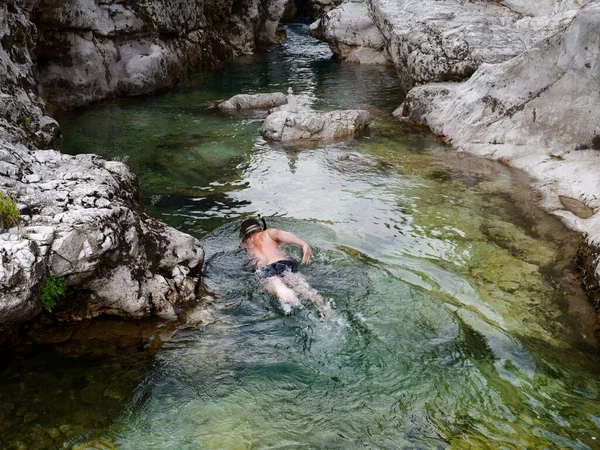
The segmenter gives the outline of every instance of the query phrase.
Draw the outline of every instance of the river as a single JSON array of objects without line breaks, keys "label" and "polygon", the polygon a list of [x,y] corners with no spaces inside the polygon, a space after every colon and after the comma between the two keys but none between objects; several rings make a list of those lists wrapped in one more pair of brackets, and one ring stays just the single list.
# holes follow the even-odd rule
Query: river
[{"label": "river", "polygon": [[[427,131],[398,122],[389,113],[403,101],[394,69],[343,64],[333,59],[327,46],[308,37],[306,24],[290,24],[286,42],[200,74],[165,93],[151,97],[110,101],[60,117],[67,153],[93,153],[127,163],[140,178],[144,204],[151,214],[202,240],[207,254],[201,304],[176,323],[101,320],[70,329],[72,340],[6,356],[0,366],[0,448],[191,449],[311,448],[318,449],[468,449],[600,448],[600,354],[597,341],[597,314],[587,301],[572,261],[581,239],[539,208],[526,176],[498,163],[455,152]],[[264,113],[221,113],[213,105],[237,93],[284,91],[289,87],[316,109],[368,107],[376,120],[363,138],[295,150],[263,141],[258,132]],[[288,315],[261,289],[241,248],[238,229],[241,218],[261,213],[270,226],[292,231],[311,243],[315,261],[300,271],[331,305],[331,316],[323,321],[308,304]]]}]

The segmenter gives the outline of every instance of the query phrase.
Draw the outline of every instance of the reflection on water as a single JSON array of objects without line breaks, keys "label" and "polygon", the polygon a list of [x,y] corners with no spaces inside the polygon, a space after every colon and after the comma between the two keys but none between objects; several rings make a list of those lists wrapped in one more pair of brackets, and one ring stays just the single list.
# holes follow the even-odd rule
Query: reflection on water
[{"label": "reflection on water", "polygon": [[[596,316],[584,297],[571,264],[579,239],[540,210],[524,176],[501,165],[448,151],[433,136],[403,127],[386,116],[403,98],[392,69],[347,65],[329,59],[328,49],[305,36],[305,26],[290,27],[287,44],[227,65],[156,98],[109,103],[62,120],[68,153],[93,151],[109,158],[125,158],[141,179],[146,205],[154,215],[202,239],[206,250],[204,307],[189,312],[185,323],[157,329],[131,350],[139,359],[119,354],[62,360],[43,353],[40,367],[34,354],[6,364],[0,384],[0,423],[2,446],[142,449],[253,448],[508,448],[597,448],[600,437],[599,356],[593,334]],[[220,114],[210,105],[235,93],[280,90],[290,85],[320,109],[368,105],[377,118],[368,136],[353,142],[332,143],[300,152],[265,143],[258,135],[261,113]],[[266,216],[270,226],[286,229],[306,238],[314,248],[314,263],[300,269],[311,285],[333,304],[332,318],[321,322],[312,307],[297,308],[291,316],[281,315],[278,304],[261,289],[239,244],[238,227],[242,217],[259,212]],[[32,386],[44,380],[65,389],[38,403]],[[125,391],[114,400],[109,388],[114,379]],[[37,417],[18,410],[20,403],[28,404]],[[60,395],[68,395],[68,408],[59,407]],[[87,391],[96,391],[93,404],[85,400]],[[69,424],[76,432],[64,434],[60,425]],[[91,410],[98,414],[94,421],[86,418]],[[298,259],[299,249],[288,250]]]}]

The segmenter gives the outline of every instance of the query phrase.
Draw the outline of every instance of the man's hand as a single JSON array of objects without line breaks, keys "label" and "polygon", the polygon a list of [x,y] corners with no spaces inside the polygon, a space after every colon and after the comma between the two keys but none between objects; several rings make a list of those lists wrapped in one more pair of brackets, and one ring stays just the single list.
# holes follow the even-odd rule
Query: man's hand
[{"label": "man's hand", "polygon": [[310,264],[311,262],[312,255],[312,251],[309,245],[305,243],[302,247],[303,253],[302,263],[306,265]]}]

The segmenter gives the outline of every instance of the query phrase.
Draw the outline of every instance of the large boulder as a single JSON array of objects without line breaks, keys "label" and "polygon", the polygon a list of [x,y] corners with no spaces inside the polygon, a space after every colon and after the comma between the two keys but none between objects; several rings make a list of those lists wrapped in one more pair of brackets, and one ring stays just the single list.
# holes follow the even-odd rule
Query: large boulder
[{"label": "large boulder", "polygon": [[350,110],[327,112],[319,112],[301,108],[298,112],[290,112],[285,107],[268,115],[263,124],[260,131],[265,139],[287,143],[294,143],[310,141],[326,141],[357,136],[362,133],[371,121],[370,113],[365,110]]},{"label": "large boulder", "polygon": [[345,3],[325,14],[310,26],[310,32],[312,36],[328,43],[333,53],[342,60],[364,64],[390,64],[390,60],[386,50],[384,38],[369,15],[368,6],[366,2],[360,0]]},{"label": "large boulder", "polygon": [[[345,3],[327,13],[321,20],[312,25],[314,36],[326,41],[340,58],[358,62],[372,63],[372,58],[360,56],[360,52],[371,54],[372,49],[385,49],[381,53],[395,65],[402,83],[407,90],[418,84],[436,81],[460,80],[468,79],[482,63],[499,63],[510,59],[530,48],[537,41],[552,34],[566,25],[575,13],[575,9],[563,8],[548,17],[527,17],[517,8],[527,9],[517,1],[513,0],[515,10],[497,2],[461,2],[454,0],[366,0],[356,3]],[[544,12],[550,8],[541,8]]]},{"label": "large boulder", "polygon": [[53,317],[65,321],[80,320],[108,314],[132,318],[146,317],[154,314],[167,318],[175,318],[179,308],[195,303],[203,257],[203,251],[197,239],[173,229],[138,211],[138,181],[122,163],[105,161],[93,155],[67,156],[51,150],[30,151],[23,146],[0,142],[0,149],[5,167],[10,167],[10,176],[0,175],[0,189],[14,197],[21,212],[20,225],[0,234],[0,287],[2,294],[0,301],[0,334],[6,338],[20,323],[33,318],[41,311],[40,290],[48,274],[63,278],[68,286],[69,298],[59,306]]},{"label": "large boulder", "polygon": [[202,247],[195,238],[177,231],[138,211],[138,181],[122,163],[105,161],[93,155],[67,156],[51,150],[30,151],[23,146],[0,142],[0,150],[6,167],[10,167],[10,176],[0,175],[0,189],[16,198],[21,213],[19,226],[0,234],[0,288],[3,294],[0,300],[0,334],[5,337],[21,323],[34,317],[41,311],[39,296],[41,287],[48,275],[64,278],[68,287],[69,298],[60,305],[53,317],[62,320],[78,320],[109,314],[132,318],[146,317],[155,314],[168,318],[176,317],[178,308],[195,303],[203,257]]}]

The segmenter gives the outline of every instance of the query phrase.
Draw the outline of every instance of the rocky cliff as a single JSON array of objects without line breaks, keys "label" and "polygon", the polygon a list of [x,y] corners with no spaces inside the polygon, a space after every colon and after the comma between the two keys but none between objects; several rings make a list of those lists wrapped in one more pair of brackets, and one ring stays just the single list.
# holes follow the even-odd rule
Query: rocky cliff
[{"label": "rocky cliff", "polygon": [[[9,0],[0,5],[0,192],[15,199],[20,213],[20,225],[0,231],[0,344],[11,341],[22,323],[38,316],[42,310],[39,294],[51,275],[66,281],[66,292],[53,312],[53,320],[70,321],[106,314],[137,318],[155,314],[173,319],[180,309],[195,302],[204,253],[198,241],[147,216],[138,205],[138,181],[122,163],[105,161],[93,155],[68,156],[55,151],[60,140],[60,130],[55,120],[47,114],[43,94],[45,89],[58,106],[73,106],[120,93],[135,94],[166,86],[187,70],[200,64],[195,55],[215,50],[218,45],[198,47],[189,24],[200,22],[196,1],[135,2],[137,15],[145,6],[148,14],[141,23],[123,2]],[[229,29],[221,48],[243,52],[241,32],[230,24],[236,17],[227,17]],[[204,12],[216,7],[220,18],[228,14],[217,5],[203,4]],[[214,29],[207,33],[206,42],[221,39]],[[62,39],[70,44],[65,47],[52,47]],[[107,49],[117,41],[119,46],[115,54]],[[128,33],[140,39],[138,43],[126,37]],[[68,29],[60,36],[60,22]],[[45,28],[41,35],[34,22]],[[178,44],[175,33],[185,36]],[[253,21],[258,13],[247,13]],[[125,33],[117,37],[117,27]]]},{"label": "rocky cliff", "polygon": [[[344,48],[351,45],[355,54],[368,43],[382,41],[381,51],[395,66],[407,93],[405,103],[395,112],[398,116],[427,125],[434,133],[442,136],[457,149],[497,159],[528,172],[538,180],[534,186],[543,194],[543,206],[563,218],[568,226],[584,233],[591,248],[599,248],[600,241],[600,137],[600,2],[587,0],[552,0],[538,1],[518,0],[488,1],[420,0],[365,0],[360,8],[343,6],[332,10],[312,26],[315,35],[327,41],[339,57],[350,59]],[[597,257],[590,266],[600,280],[600,268]],[[380,41],[372,35],[377,31]]]},{"label": "rocky cliff", "polygon": [[40,79],[46,99],[55,106],[62,108],[82,105],[112,96],[145,94],[170,86],[193,71],[242,54],[252,53],[257,43],[268,43],[277,41],[276,28],[289,0],[71,0],[40,0],[32,17],[39,30],[39,42],[37,52]]}]

